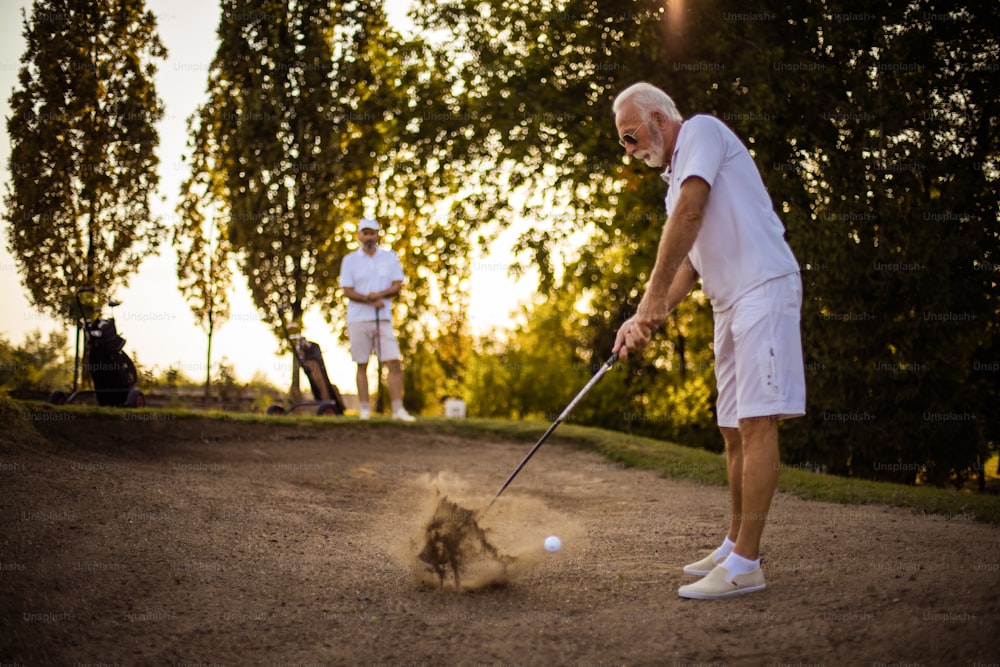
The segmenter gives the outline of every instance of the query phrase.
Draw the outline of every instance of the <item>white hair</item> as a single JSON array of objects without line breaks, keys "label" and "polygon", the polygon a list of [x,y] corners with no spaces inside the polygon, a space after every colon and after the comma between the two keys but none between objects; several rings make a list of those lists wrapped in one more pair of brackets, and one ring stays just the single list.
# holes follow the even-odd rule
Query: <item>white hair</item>
[{"label": "white hair", "polygon": [[642,120],[647,120],[655,112],[660,112],[669,120],[682,122],[683,118],[677,108],[672,98],[659,88],[647,82],[640,82],[631,85],[616,96],[613,102],[613,111],[616,116],[627,102],[631,102],[635,109],[640,115]]}]

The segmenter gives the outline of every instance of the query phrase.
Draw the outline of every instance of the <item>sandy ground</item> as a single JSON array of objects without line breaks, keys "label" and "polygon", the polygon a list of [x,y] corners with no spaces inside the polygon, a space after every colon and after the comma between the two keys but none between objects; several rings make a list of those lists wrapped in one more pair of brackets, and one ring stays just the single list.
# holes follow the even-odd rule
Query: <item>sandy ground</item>
[{"label": "sandy ground", "polygon": [[[680,599],[676,587],[691,581],[679,568],[716,547],[727,520],[726,490],[663,479],[650,472],[629,470],[558,441],[547,443],[482,521],[501,553],[513,559],[507,583],[461,592],[421,582],[414,548],[434,501],[432,480],[466,508],[485,505],[530,447],[530,443],[471,441],[440,433],[433,424],[393,425],[335,421],[328,426],[269,425],[172,419],[152,413],[130,413],[118,421],[38,421],[24,414],[41,436],[0,429],[0,663],[26,665],[901,665],[987,665],[1000,663],[1000,529],[960,517],[947,519],[880,507],[838,506],[777,496],[765,539],[765,592],[709,603]],[[541,549],[545,535],[560,535],[565,547],[553,555]]]}]

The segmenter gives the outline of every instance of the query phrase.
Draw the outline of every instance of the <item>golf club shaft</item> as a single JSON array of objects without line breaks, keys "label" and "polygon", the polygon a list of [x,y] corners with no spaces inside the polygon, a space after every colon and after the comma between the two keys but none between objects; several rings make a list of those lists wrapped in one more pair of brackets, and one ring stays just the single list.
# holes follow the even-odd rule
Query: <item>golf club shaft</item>
[{"label": "golf club shaft", "polygon": [[619,355],[616,351],[601,367],[566,407],[520,463],[486,507],[491,506],[510,484],[540,447],[582,399],[607,372],[617,360]]},{"label": "golf club shaft", "polygon": [[376,407],[376,413],[381,415],[384,407],[382,391],[382,366],[381,337],[380,330],[381,326],[380,321],[380,308],[376,306],[376,330],[375,343],[377,363]]}]

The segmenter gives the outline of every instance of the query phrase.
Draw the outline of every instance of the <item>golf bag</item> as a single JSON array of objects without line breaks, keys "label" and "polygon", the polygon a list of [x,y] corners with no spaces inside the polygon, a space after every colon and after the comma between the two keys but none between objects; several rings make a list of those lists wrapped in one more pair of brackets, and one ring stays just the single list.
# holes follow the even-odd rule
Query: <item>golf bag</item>
[{"label": "golf bag", "polygon": [[300,336],[295,343],[296,356],[308,379],[315,400],[322,402],[333,402],[336,407],[336,414],[341,415],[345,413],[345,403],[338,389],[329,379],[320,347],[317,343],[308,340]]},{"label": "golf bag", "polygon": [[[346,405],[337,387],[330,382],[319,345],[307,339],[298,332],[298,324],[286,325],[284,318],[280,316],[279,321],[286,338],[289,342],[299,368],[306,373],[315,401],[297,401],[287,408],[278,404],[270,404],[265,413],[269,415],[285,415],[305,407],[313,407],[317,415],[331,415],[342,416],[346,409]],[[290,334],[290,328],[295,328],[295,335]]]},{"label": "golf bag", "polygon": [[[59,405],[67,404],[84,395],[94,394],[98,405],[122,407],[145,407],[145,396],[135,386],[138,380],[137,370],[133,362],[124,351],[125,340],[118,334],[114,318],[98,318],[89,320],[80,298],[83,293],[94,293],[94,287],[83,287],[76,291],[76,302],[83,322],[84,342],[85,347],[83,369],[90,374],[94,387],[93,391],[74,391],[68,396],[63,391],[55,390],[50,395],[48,402]],[[111,307],[120,304],[111,300]]]},{"label": "golf bag", "polygon": [[130,391],[138,381],[137,371],[133,362],[124,351],[125,340],[118,334],[114,319],[96,319],[85,323],[86,361],[83,368],[91,374],[98,404],[102,406],[123,406],[128,403]]}]

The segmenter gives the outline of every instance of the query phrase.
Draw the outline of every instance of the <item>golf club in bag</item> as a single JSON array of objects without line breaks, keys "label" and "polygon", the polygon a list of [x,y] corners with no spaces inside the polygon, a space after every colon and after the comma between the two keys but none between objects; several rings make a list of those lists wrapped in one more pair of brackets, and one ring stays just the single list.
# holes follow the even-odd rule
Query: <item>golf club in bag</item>
[{"label": "golf club in bag", "polygon": [[618,359],[619,355],[616,351],[592,377],[583,388],[572,400],[528,453],[505,482],[486,507],[487,510],[506,489],[535,453],[582,399],[599,381],[610,369]]},{"label": "golf club in bag", "polygon": [[293,412],[301,407],[316,407],[315,415],[343,415],[345,411],[345,403],[337,387],[330,381],[323,358],[321,348],[317,343],[308,340],[300,334],[290,334],[282,316],[281,319],[282,330],[289,341],[299,366],[305,373],[315,400],[311,401],[298,401],[289,406],[287,410],[279,404],[270,404],[265,413],[269,415],[281,415]]},{"label": "golf club in bag", "polygon": [[[90,372],[94,390],[77,390],[68,395],[58,389],[50,393],[49,402],[59,405],[71,403],[81,397],[93,394],[99,406],[136,407],[145,407],[145,398],[142,392],[135,387],[138,379],[136,367],[124,350],[125,341],[117,331],[114,317],[88,319],[81,298],[82,294],[95,292],[94,287],[82,287],[76,291],[75,298],[83,323],[85,349],[83,369]],[[120,305],[117,301],[109,301],[112,307]]]}]

